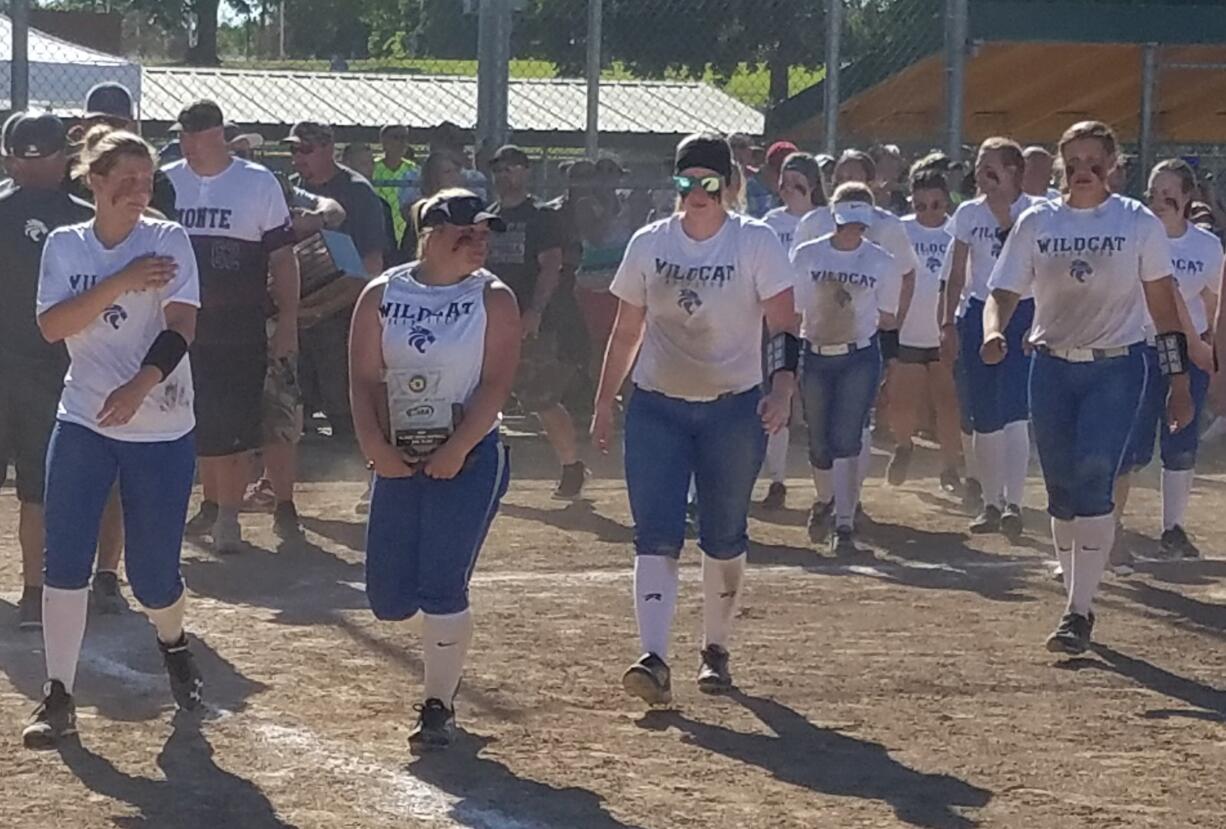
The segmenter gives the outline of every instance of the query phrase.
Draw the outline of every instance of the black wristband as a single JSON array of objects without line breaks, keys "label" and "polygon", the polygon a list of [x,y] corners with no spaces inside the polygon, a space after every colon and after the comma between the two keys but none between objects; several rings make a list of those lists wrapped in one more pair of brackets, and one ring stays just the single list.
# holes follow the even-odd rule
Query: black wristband
[{"label": "black wristband", "polygon": [[1156,337],[1157,356],[1160,370],[1163,375],[1169,376],[1187,373],[1189,363],[1187,337],[1183,332],[1159,333]]},{"label": "black wristband", "polygon": [[788,371],[796,373],[799,366],[801,349],[799,338],[787,331],[774,334],[769,341],[767,348],[766,363],[768,379],[772,377],[779,371]]},{"label": "black wristband", "polygon": [[900,334],[898,329],[882,330],[879,333],[879,339],[880,349],[883,360],[896,359],[899,355],[899,349],[900,345],[899,338]]},{"label": "black wristband", "polygon": [[154,339],[140,365],[156,367],[161,372],[163,381],[171,374],[181,361],[188,349],[188,345],[184,337],[176,331],[170,330],[164,330]]}]

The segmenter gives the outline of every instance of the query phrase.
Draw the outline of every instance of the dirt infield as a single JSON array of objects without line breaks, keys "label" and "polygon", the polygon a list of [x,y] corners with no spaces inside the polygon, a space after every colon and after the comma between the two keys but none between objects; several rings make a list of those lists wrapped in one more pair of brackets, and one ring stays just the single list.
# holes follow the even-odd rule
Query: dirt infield
[{"label": "dirt infield", "polygon": [[[786,513],[754,517],[750,573],[732,655],[739,691],[728,698],[702,698],[694,688],[700,619],[697,554],[687,549],[673,655],[675,710],[649,712],[621,692],[619,674],[637,654],[630,584],[629,520],[624,489],[611,462],[591,484],[589,501],[569,506],[550,500],[549,465],[537,443],[518,439],[513,449],[519,469],[472,586],[478,630],[457,711],[466,734],[447,756],[410,759],[406,741],[422,674],[412,626],[377,623],[364,607],[361,521],[353,512],[361,476],[306,484],[298,506],[308,531],[305,544],[275,547],[266,514],[243,517],[251,550],[225,560],[189,544],[184,568],[210,711],[204,718],[174,717],[151,628],[138,614],[91,619],[78,684],[81,744],[43,755],[20,748],[19,728],[40,693],[41,638],[15,630],[20,575],[12,492],[0,496],[0,827],[220,829],[438,827],[533,829],[861,827],[1226,827],[1226,581],[1226,534],[1220,520],[1226,476],[1200,476],[1190,509],[1190,528],[1210,558],[1197,562],[1143,564],[1132,578],[1105,580],[1094,654],[1072,661],[1053,658],[1041,645],[1062,610],[1061,589],[1049,576],[1045,518],[1032,510],[1022,545],[964,535],[966,518],[929,476],[893,489],[874,476],[864,498],[876,557],[848,566],[812,551],[803,527],[810,488],[797,477]],[[1159,502],[1150,478],[1135,491],[1129,523],[1153,538]],[[1032,477],[1029,504],[1043,503],[1038,480]],[[803,456],[793,447],[794,473],[803,475]]]}]

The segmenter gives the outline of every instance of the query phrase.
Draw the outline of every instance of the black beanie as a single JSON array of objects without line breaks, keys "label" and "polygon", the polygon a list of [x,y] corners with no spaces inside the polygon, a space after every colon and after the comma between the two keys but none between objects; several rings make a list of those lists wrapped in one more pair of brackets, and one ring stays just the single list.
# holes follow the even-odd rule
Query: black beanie
[{"label": "black beanie", "polygon": [[709,169],[721,175],[725,182],[730,181],[732,174],[732,155],[730,146],[724,138],[711,134],[694,134],[682,140],[677,147],[675,161],[675,174],[681,174],[685,169],[696,168]]}]

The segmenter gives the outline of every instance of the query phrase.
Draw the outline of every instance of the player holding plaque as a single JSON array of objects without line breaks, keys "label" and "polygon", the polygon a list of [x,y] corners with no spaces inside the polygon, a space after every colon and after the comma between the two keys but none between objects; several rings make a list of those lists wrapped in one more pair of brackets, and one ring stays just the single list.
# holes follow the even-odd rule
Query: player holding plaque
[{"label": "player holding plaque", "polygon": [[509,482],[507,455],[498,435],[502,408],[514,381],[520,350],[520,320],[511,290],[484,268],[491,231],[501,231],[504,223],[467,190],[450,189],[431,197],[421,211],[420,260],[389,270],[366,287],[354,310],[349,347],[351,404],[358,441],[375,475],[367,531],[366,591],[373,613],[382,620],[406,620],[421,612],[425,679],[419,722],[409,738],[414,751],[448,746],[454,730],[454,701],[472,632],[467,586],[477,556]]}]

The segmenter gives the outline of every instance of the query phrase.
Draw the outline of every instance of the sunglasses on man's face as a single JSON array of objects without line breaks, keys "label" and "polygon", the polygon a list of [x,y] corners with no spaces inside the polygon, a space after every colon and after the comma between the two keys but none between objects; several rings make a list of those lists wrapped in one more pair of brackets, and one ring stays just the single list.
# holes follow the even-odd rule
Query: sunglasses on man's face
[{"label": "sunglasses on man's face", "polygon": [[674,175],[673,179],[677,190],[684,197],[696,189],[701,189],[709,195],[716,195],[720,193],[723,185],[722,179],[718,176],[696,177],[692,176]]}]

